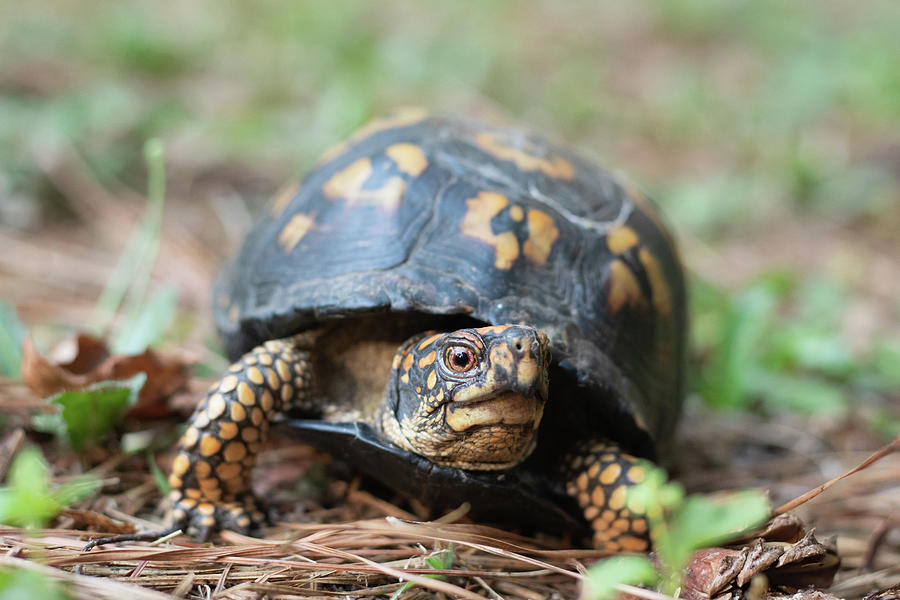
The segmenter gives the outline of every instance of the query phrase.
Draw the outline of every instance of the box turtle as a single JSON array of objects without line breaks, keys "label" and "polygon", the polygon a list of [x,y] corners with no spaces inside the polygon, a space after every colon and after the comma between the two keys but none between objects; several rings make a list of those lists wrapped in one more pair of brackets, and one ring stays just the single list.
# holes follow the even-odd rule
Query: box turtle
[{"label": "box turtle", "polygon": [[686,317],[683,274],[673,244],[653,207],[640,193],[584,159],[533,134],[456,118],[429,116],[413,111],[375,122],[326,154],[301,183],[284,188],[248,235],[237,257],[223,268],[214,288],[215,319],[233,363],[198,407],[180,441],[171,476],[174,521],[203,537],[221,527],[250,532],[265,520],[249,483],[255,459],[275,421],[367,474],[438,509],[470,501],[474,515],[558,531],[563,528],[590,534],[596,547],[610,551],[644,550],[648,545],[646,520],[625,507],[625,491],[644,476],[637,457],[654,458],[671,433],[681,408]]}]

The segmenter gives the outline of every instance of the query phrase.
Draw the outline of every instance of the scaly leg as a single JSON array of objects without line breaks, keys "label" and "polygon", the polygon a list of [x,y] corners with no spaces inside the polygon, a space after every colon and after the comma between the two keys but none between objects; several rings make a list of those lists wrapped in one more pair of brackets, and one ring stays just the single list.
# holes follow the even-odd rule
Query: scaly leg
[{"label": "scaly leg", "polygon": [[310,393],[311,371],[308,352],[297,347],[292,337],[267,342],[249,352],[229,367],[227,374],[209,389],[206,399],[196,409],[179,444],[169,480],[173,504],[172,515],[174,522],[197,532],[197,538],[206,539],[213,531],[224,528],[246,533],[262,525],[267,519],[250,487],[251,474],[257,454],[267,438],[270,423],[277,415],[301,406]]},{"label": "scaly leg", "polygon": [[645,471],[636,458],[626,453],[614,443],[604,440],[584,446],[566,459],[565,472],[566,490],[578,503],[586,520],[593,529],[593,541],[596,548],[612,553],[648,551],[650,546],[647,521],[644,515],[634,513],[626,507],[626,496],[628,488],[643,480]]}]

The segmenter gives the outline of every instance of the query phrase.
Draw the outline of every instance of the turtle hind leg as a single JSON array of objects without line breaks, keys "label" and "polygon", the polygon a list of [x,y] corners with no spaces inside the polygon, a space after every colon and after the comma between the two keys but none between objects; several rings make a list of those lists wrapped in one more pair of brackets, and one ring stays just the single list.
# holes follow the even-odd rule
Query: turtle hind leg
[{"label": "turtle hind leg", "polygon": [[169,481],[172,491],[172,519],[204,539],[218,529],[226,528],[245,533],[258,529],[266,520],[262,505],[253,495],[250,484],[252,470],[258,453],[267,438],[270,422],[279,415],[302,406],[310,394],[311,366],[308,352],[299,348],[293,338],[270,341],[250,351],[230,366],[224,376],[209,388],[206,398],[197,408],[179,442]]},{"label": "turtle hind leg", "polygon": [[613,553],[650,551],[650,544],[647,519],[643,514],[633,512],[626,505],[627,490],[644,479],[645,472],[638,459],[624,452],[622,448],[610,441],[603,440],[582,446],[574,453],[566,457],[564,467],[566,493],[576,500],[593,532],[593,543],[597,549]]}]

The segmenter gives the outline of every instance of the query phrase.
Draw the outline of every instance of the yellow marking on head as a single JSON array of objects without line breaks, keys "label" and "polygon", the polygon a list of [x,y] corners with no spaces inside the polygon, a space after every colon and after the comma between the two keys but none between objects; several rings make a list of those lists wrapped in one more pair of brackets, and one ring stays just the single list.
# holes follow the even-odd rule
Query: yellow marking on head
[{"label": "yellow marking on head", "polygon": [[408,371],[407,371],[400,377],[400,381],[405,384],[408,384],[410,380]]},{"label": "yellow marking on head", "polygon": [[622,471],[621,465],[614,463],[604,468],[599,478],[601,483],[605,485],[611,485],[618,479]]},{"label": "yellow marking on head", "polygon": [[609,250],[615,254],[621,254],[639,243],[639,236],[632,228],[625,225],[621,225],[610,230],[607,234],[606,242]]},{"label": "yellow marking on head", "polygon": [[606,500],[605,492],[601,486],[595,486],[591,494],[591,501],[593,506],[598,508],[602,508],[605,504]]},{"label": "yellow marking on head", "polygon": [[445,334],[439,333],[426,338],[418,345],[417,349],[421,351],[428,346],[441,338]]},{"label": "yellow marking on head", "polygon": [[200,452],[202,456],[211,456],[217,453],[221,447],[221,441],[215,436],[211,434],[204,434],[201,439],[200,446]]},{"label": "yellow marking on head", "polygon": [[282,229],[278,238],[278,242],[282,247],[285,252],[290,252],[308,232],[314,226],[314,220],[311,216],[300,213],[292,216],[290,220]]},{"label": "yellow marking on head", "polygon": [[494,265],[497,269],[506,270],[512,267],[519,254],[519,243],[514,233],[509,231],[498,234],[494,234],[491,228],[491,220],[508,205],[508,199],[503,195],[493,192],[481,191],[477,197],[466,200],[467,206],[467,212],[462,222],[461,229],[462,234],[485,242],[495,248],[495,260]]},{"label": "yellow marking on head", "polygon": [[554,243],[559,237],[560,233],[552,217],[542,211],[535,209],[529,209],[528,214],[529,238],[523,243],[523,252],[531,261],[540,266],[545,265]]},{"label": "yellow marking on head", "polygon": [[183,454],[179,454],[173,462],[172,467],[172,474],[180,477],[184,475],[190,466],[190,460],[187,455]]},{"label": "yellow marking on head", "polygon": [[421,358],[417,363],[419,368],[424,368],[434,363],[436,356],[436,351],[432,350],[429,354]]},{"label": "yellow marking on head", "polygon": [[295,181],[284,185],[277,191],[271,206],[270,211],[273,218],[279,218],[285,209],[288,205],[299,189],[299,181]]},{"label": "yellow marking on head", "polygon": [[513,221],[520,222],[524,219],[524,212],[521,206],[517,205],[510,206],[509,213],[510,217]]},{"label": "yellow marking on head", "polygon": [[236,423],[232,422],[224,422],[219,424],[219,430],[218,434],[220,438],[224,440],[228,440],[233,438],[237,435],[238,431],[238,427]]},{"label": "yellow marking on head", "polygon": [[274,360],[271,354],[264,352],[260,352],[257,356],[259,360],[260,364],[267,366],[271,366]]},{"label": "yellow marking on head", "polygon": [[608,501],[608,506],[614,510],[619,510],[625,506],[627,487],[623,485],[617,487],[610,495]]},{"label": "yellow marking on head", "polygon": [[545,158],[531,155],[519,149],[505,146],[499,142],[494,134],[488,133],[481,133],[476,136],[476,143],[486,152],[499,159],[513,162],[519,169],[527,171],[540,171],[550,177],[562,179],[572,179],[574,175],[574,168],[568,161],[558,156],[552,156]]},{"label": "yellow marking on head", "polygon": [[270,369],[262,369],[263,372],[266,378],[266,382],[269,389],[277,389],[281,382],[277,374],[274,370]]},{"label": "yellow marking on head", "polygon": [[635,306],[642,306],[646,304],[645,298],[641,292],[640,286],[635,276],[625,263],[619,259],[615,259],[609,264],[608,303],[610,311],[615,315],[624,305]]},{"label": "yellow marking on head", "polygon": [[412,353],[407,353],[403,361],[403,369],[408,372],[411,368],[413,364],[414,358]]},{"label": "yellow marking on head", "polygon": [[649,280],[653,298],[653,305],[657,312],[662,315],[668,315],[671,311],[671,300],[669,288],[661,267],[659,263],[650,251],[645,248],[641,248],[639,252],[639,259],[644,266]]},{"label": "yellow marking on head", "polygon": [[436,372],[433,368],[428,376],[426,384],[429,390],[435,389],[436,381],[437,377],[436,376]]},{"label": "yellow marking on head", "polygon": [[[516,362],[507,342],[503,342],[495,345],[490,351],[489,357],[492,367],[499,365],[503,366],[507,371],[511,371],[515,365]],[[492,373],[488,375],[487,379],[490,380]],[[536,371],[536,365],[533,365],[533,371]],[[525,362],[524,360],[520,362]]]},{"label": "yellow marking on head", "polygon": [[428,160],[421,148],[415,144],[405,143],[399,143],[388,147],[385,152],[397,165],[400,170],[409,175],[413,176],[417,176],[423,172],[428,164]]},{"label": "yellow marking on head", "polygon": [[485,327],[475,329],[479,334],[484,335],[492,333],[497,334],[502,333],[510,328],[510,325],[496,325]]},{"label": "yellow marking on head", "polygon": [[392,360],[392,367],[390,367],[394,370],[397,370],[400,366],[402,359],[401,355],[399,353],[395,354]]}]

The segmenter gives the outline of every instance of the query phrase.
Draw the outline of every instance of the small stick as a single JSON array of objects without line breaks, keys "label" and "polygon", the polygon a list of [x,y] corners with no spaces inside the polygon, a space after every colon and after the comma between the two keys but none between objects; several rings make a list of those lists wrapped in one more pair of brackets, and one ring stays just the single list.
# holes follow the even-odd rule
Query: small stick
[{"label": "small stick", "polygon": [[814,488],[791,501],[784,504],[778,508],[773,512],[773,516],[781,515],[803,504],[817,496],[839,481],[868,467],[875,462],[896,451],[900,450],[900,436],[897,436],[893,441],[887,444],[874,453],[856,467],[833,479]]}]

